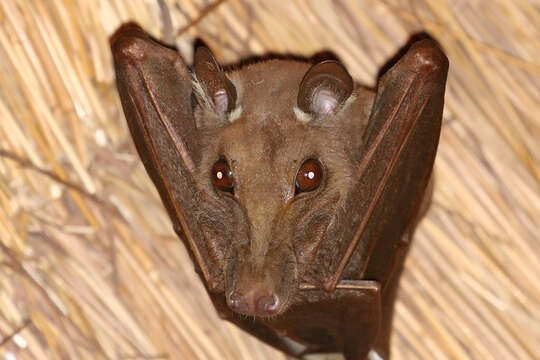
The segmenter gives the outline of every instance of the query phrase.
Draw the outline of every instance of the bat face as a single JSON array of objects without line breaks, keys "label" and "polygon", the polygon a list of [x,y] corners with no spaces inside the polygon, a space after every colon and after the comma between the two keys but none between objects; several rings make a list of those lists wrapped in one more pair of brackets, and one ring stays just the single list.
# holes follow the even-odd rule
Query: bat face
[{"label": "bat face", "polygon": [[[118,30],[111,40],[120,97],[131,134],[144,166],[158,190],[176,231],[186,246],[219,314],[274,346],[292,355],[338,351],[350,359],[363,359],[372,348],[386,356],[394,301],[399,277],[414,227],[429,199],[426,193],[439,138],[448,61],[434,41],[424,40],[414,43],[398,62],[379,80],[376,93],[356,86],[345,68],[334,60],[313,64],[284,60],[273,60],[254,64],[229,72],[223,72],[208,48],[202,46],[196,50],[192,69],[187,67],[177,52],[154,41],[136,25],[128,24]],[[251,322],[235,314],[250,315]]]},{"label": "bat face", "polygon": [[[307,114],[298,108],[296,100],[303,77],[310,68],[310,64],[281,60],[255,64],[237,72],[227,74],[237,91],[236,108],[221,121],[215,116],[215,108],[204,108],[208,102],[199,100],[194,110],[196,123],[205,124],[203,139],[204,149],[201,162],[197,169],[197,183],[202,184],[213,205],[223,210],[222,216],[207,217],[208,211],[202,211],[198,222],[208,242],[213,243],[225,233],[229,234],[214,249],[214,256],[224,273],[225,295],[229,306],[236,312],[247,315],[263,317],[277,315],[285,310],[298,289],[305,271],[312,264],[320,242],[329,237],[329,241],[339,243],[350,239],[342,239],[340,219],[347,212],[345,199],[351,186],[353,173],[359,162],[363,133],[374,96],[367,91],[352,95],[341,107],[338,111],[325,114]],[[315,101],[335,101],[335,94],[329,91],[322,100],[315,96]],[[209,120],[213,116],[213,125]]]}]

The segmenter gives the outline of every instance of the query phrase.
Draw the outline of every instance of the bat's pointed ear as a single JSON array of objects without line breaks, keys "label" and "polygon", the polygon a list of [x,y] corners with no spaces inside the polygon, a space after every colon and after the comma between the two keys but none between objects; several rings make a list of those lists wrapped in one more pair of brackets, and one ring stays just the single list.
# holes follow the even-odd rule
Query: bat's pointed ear
[{"label": "bat's pointed ear", "polygon": [[208,47],[201,45],[196,48],[194,59],[194,70],[198,83],[200,86],[203,94],[197,94],[202,101],[207,105],[211,105],[218,115],[223,115],[233,110],[236,105],[237,94],[236,89],[231,81],[227,77],[217,62],[214,56]]},{"label": "bat's pointed ear", "polygon": [[304,76],[299,87],[297,103],[299,109],[308,114],[321,115],[330,115],[335,114],[349,97],[353,90],[353,80],[343,65],[336,61],[332,60],[326,60],[313,65]]}]

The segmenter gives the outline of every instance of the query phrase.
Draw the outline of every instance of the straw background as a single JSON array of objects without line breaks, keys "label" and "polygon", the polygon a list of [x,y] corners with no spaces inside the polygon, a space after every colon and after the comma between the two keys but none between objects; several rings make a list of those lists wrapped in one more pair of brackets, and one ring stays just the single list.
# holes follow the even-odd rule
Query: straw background
[{"label": "straw background", "polygon": [[171,22],[161,15],[158,0],[0,0],[0,357],[7,359],[284,359],[279,353],[217,318],[181,242],[175,237],[159,199],[133,148],[116,92],[108,38],[121,23],[132,19],[158,38],[174,32],[174,41],[187,61],[191,62],[193,39],[202,37],[222,63],[232,63],[250,56],[269,52],[311,55],[324,49],[336,53],[359,82],[374,86],[378,68],[401,47],[412,33],[425,30],[440,42],[450,60],[443,128],[435,170],[435,189],[433,206],[417,231],[401,286],[392,344],[394,359],[540,359],[540,0],[367,0],[363,1],[167,0]]}]

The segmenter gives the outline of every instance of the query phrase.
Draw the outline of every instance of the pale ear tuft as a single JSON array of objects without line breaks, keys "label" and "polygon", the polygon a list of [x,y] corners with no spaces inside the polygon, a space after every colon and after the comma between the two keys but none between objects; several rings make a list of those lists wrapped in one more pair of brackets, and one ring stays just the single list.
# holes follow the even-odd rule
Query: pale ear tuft
[{"label": "pale ear tuft", "polygon": [[241,105],[238,105],[235,109],[230,112],[228,116],[228,120],[231,124],[232,123],[240,117],[242,113],[242,109],[243,110]]},{"label": "pale ear tuft", "polygon": [[293,109],[293,110],[298,121],[305,124],[310,122],[312,120],[312,116],[309,114],[303,111],[299,108],[296,105]]}]

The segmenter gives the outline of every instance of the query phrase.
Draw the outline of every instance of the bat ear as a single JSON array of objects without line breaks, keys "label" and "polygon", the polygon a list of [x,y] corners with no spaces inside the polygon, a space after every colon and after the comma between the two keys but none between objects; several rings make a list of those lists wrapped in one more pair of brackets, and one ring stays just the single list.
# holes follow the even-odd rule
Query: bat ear
[{"label": "bat ear", "polygon": [[204,94],[198,94],[211,101],[205,101],[206,103],[211,102],[216,112],[220,115],[230,112],[235,108],[236,104],[237,93],[235,87],[222,70],[209,48],[205,46],[198,46],[195,52],[194,61],[194,70],[195,74]]},{"label": "bat ear", "polygon": [[309,114],[320,114],[324,115],[335,114],[343,103],[348,99],[352,92],[353,88],[353,80],[345,68],[339,62],[332,60],[326,60],[318,63],[312,66],[304,76],[299,87],[297,103],[299,108],[303,111]]}]

